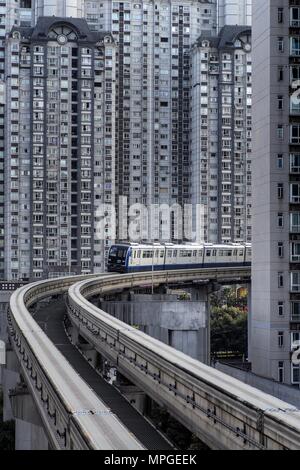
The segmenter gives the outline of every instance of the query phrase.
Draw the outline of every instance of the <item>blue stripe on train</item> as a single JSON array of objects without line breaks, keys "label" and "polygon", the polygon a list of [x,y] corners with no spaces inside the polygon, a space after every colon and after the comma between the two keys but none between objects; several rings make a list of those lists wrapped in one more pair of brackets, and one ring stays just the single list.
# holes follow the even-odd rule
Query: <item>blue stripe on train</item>
[{"label": "blue stripe on train", "polygon": [[140,266],[135,266],[126,267],[125,270],[127,272],[139,272],[152,271],[152,268],[154,271],[171,270],[192,269],[220,267],[240,267],[251,266],[251,263],[242,263],[236,262],[238,263],[223,263],[199,264],[187,264],[175,265],[177,264],[172,265],[154,266],[150,265]]}]

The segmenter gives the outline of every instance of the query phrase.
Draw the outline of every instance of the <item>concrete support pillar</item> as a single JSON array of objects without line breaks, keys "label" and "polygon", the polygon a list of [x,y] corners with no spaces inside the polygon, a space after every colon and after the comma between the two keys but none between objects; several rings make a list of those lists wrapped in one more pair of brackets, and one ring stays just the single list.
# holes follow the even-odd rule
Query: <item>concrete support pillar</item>
[{"label": "concrete support pillar", "polygon": [[96,350],[92,349],[89,349],[84,352],[85,357],[86,355],[87,360],[91,365],[92,367],[96,369],[98,364],[97,363],[98,354]]},{"label": "concrete support pillar", "polygon": [[99,354],[93,347],[93,346],[88,343],[80,343],[79,341],[78,346],[84,356],[94,369],[99,369],[99,362],[100,364]]},{"label": "concrete support pillar", "polygon": [[16,388],[18,383],[21,381],[20,376],[20,368],[19,363],[17,357],[15,353],[12,349],[8,347],[6,354],[6,365],[2,369],[2,378],[3,400],[3,418],[4,422],[13,420],[14,416],[9,397],[10,390]]},{"label": "concrete support pillar", "polygon": [[27,422],[22,420],[16,419],[15,422],[15,450],[48,450],[49,448],[48,442],[45,434],[42,427]]},{"label": "concrete support pillar", "polygon": [[122,386],[118,387],[122,395],[127,399],[130,404],[142,414],[146,414],[147,408],[147,396],[142,390],[137,387],[133,385],[126,385],[128,386],[120,385]]},{"label": "concrete support pillar", "polygon": [[34,402],[32,397],[25,386],[20,386],[10,392],[10,397],[13,413],[15,417],[15,450],[48,450],[48,440],[44,431],[42,423]]},{"label": "concrete support pillar", "polygon": [[68,333],[70,337],[72,344],[76,346],[78,344],[79,340],[79,331],[77,327],[71,326],[72,327],[68,328]]},{"label": "concrete support pillar", "polygon": [[185,286],[181,291],[189,292],[191,296],[191,300],[183,300],[178,292],[169,290],[167,294],[131,294],[129,302],[128,297],[128,293],[123,293],[122,301],[104,301],[100,303],[99,307],[113,316],[130,325],[139,328],[147,334],[204,363],[210,364],[210,343],[209,310],[209,294],[215,287],[208,284],[200,284],[190,288]]}]

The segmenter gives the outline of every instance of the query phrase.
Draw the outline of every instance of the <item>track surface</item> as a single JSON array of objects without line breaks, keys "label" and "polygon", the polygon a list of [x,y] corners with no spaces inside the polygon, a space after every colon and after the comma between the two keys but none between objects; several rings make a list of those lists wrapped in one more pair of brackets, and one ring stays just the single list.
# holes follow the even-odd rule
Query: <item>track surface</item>
[{"label": "track surface", "polygon": [[171,450],[172,448],[168,442],[162,437],[160,433],[139,414],[116,389],[99,376],[81,355],[77,349],[71,344],[65,332],[63,325],[63,319],[66,312],[64,301],[60,299],[52,302],[50,306],[40,306],[34,317],[35,319],[53,343],[61,352],[81,377],[92,389],[98,396],[112,411],[127,428],[142,444],[146,449],[153,450]]}]

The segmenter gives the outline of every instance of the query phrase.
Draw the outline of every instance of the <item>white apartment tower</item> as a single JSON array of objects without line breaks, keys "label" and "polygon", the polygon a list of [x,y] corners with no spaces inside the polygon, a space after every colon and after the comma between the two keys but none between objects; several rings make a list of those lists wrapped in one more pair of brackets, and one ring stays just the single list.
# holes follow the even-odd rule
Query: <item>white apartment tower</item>
[{"label": "white apartment tower", "polygon": [[5,68],[5,63],[7,56],[5,49],[5,38],[7,33],[15,26],[19,26],[21,17],[26,16],[28,12],[31,16],[31,2],[27,0],[16,1],[14,0],[2,0],[0,3],[0,87],[1,91],[0,110],[0,279],[4,279],[4,257],[6,249],[4,246],[4,234],[5,230],[4,221],[5,194],[4,187],[4,166],[5,162],[4,135],[5,132],[4,125],[6,118],[5,111],[6,107],[5,90],[6,83]]},{"label": "white apartment tower", "polygon": [[6,86],[5,180],[5,250],[7,254],[5,261],[5,278],[10,280],[19,279],[27,280],[76,273],[103,272],[106,240],[97,240],[95,236],[96,224],[95,210],[102,202],[110,203],[114,201],[115,159],[115,58],[116,50],[114,41],[110,33],[92,33],[85,20],[54,17],[41,17],[34,28],[15,26],[7,37]]},{"label": "white apartment tower", "polygon": [[83,16],[84,0],[33,0],[33,19],[35,23],[39,17],[50,16],[77,18],[81,18]]},{"label": "white apartment tower", "polygon": [[[196,98],[191,91],[192,47],[199,38],[216,38],[218,25],[217,0],[131,0],[127,1],[97,0],[7,0],[0,12],[0,36],[0,76],[6,85],[5,98],[0,105],[0,275],[12,280],[37,278],[72,272],[101,272],[105,266],[105,253],[109,245],[109,229],[114,223],[109,213],[105,228],[106,240],[96,240],[95,233],[97,220],[93,214],[102,201],[118,208],[119,197],[126,197],[128,206],[140,203],[146,206],[191,203],[195,156],[191,137],[201,120],[191,114],[191,99]],[[249,221],[239,209],[232,197],[229,215],[224,213],[222,220],[231,221],[231,232],[225,231],[222,241],[247,239]],[[219,2],[219,10],[222,23],[248,23],[249,2],[227,2]],[[234,88],[235,104],[246,103],[251,84],[243,82],[242,73],[249,79],[246,58],[241,56],[231,77],[241,85]],[[219,182],[228,169],[228,162],[216,161],[212,153],[207,162],[215,188],[214,170],[218,172]],[[242,147],[236,151],[243,154],[243,162],[250,130],[249,119],[245,120],[243,129],[236,129],[235,142],[239,145],[238,130]],[[234,173],[231,168],[231,183],[240,187],[249,176],[243,163],[239,174],[237,159]],[[159,239],[165,224],[162,216],[156,218],[153,240]],[[215,91],[212,73],[207,79],[212,98]],[[243,223],[234,228],[232,218],[239,213]],[[57,32],[50,24],[50,19],[60,21]],[[92,78],[83,77],[81,73],[88,66]],[[212,211],[224,195],[219,192],[217,201],[212,202]],[[144,234],[141,226],[140,239],[150,239],[151,234]],[[112,41],[96,47],[104,38],[110,37]],[[225,83],[224,101],[231,83]],[[6,51],[4,55],[4,39],[7,32]],[[206,187],[202,175],[198,183]],[[225,164],[222,171],[214,166]],[[205,125],[200,124],[201,132],[205,132]],[[240,123],[238,115],[231,118]],[[212,127],[212,141],[216,134]],[[220,234],[225,227],[217,227]],[[66,44],[58,43],[65,37]],[[4,132],[4,106],[6,128]],[[209,105],[214,109],[213,98]],[[5,65],[4,56],[9,59]]]},{"label": "white apartment tower", "polygon": [[[118,46],[118,107],[116,192],[118,196],[126,196],[129,205],[140,203],[148,206],[166,204],[170,206],[176,203],[183,205],[190,202],[190,48],[201,34],[212,35],[216,34],[216,0],[207,1],[185,0],[160,0],[155,2],[148,0],[114,1],[108,0],[86,0],[85,5],[85,16],[91,28],[98,31],[110,30]],[[164,221],[157,218],[155,230],[158,236]]]},{"label": "white apartment tower", "polygon": [[300,0],[254,0],[253,5],[253,194],[253,252],[252,275],[252,297],[251,360],[253,372],[287,384],[300,385],[300,369],[298,363],[294,361],[293,351],[299,349],[300,331],[300,145],[300,104],[299,100],[300,58]]},{"label": "white apartment tower", "polygon": [[218,36],[201,36],[191,50],[191,148],[192,162],[191,181],[192,203],[204,205],[204,238],[207,243],[242,243],[251,242],[251,142],[252,122],[251,109],[252,89],[251,66],[251,29],[246,26],[225,26]]},{"label": "white apartment tower", "polygon": [[239,25],[251,26],[252,22],[252,0],[218,0],[218,30],[220,31],[222,27],[232,25],[234,26]]}]

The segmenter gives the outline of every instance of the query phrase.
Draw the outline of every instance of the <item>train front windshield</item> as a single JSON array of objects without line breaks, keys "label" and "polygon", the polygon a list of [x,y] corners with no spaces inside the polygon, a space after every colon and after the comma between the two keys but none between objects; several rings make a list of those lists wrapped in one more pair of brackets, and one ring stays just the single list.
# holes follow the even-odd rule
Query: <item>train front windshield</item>
[{"label": "train front windshield", "polygon": [[116,245],[111,247],[109,254],[108,261],[108,269],[110,270],[114,270],[121,271],[125,270],[126,259],[129,248],[130,247],[118,246]]}]

